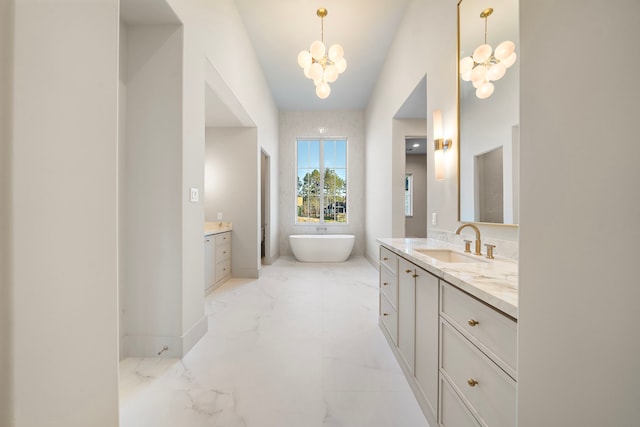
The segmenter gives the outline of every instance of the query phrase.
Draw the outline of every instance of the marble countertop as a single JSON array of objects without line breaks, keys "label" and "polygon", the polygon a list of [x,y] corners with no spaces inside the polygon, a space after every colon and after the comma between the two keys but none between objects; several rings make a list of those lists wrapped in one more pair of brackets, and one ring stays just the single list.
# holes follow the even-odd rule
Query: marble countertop
[{"label": "marble countertop", "polygon": [[418,249],[448,249],[463,254],[462,248],[438,240],[419,238],[381,238],[376,241],[399,255],[408,259],[415,264],[472,295],[503,312],[517,319],[518,315],[518,265],[516,261],[497,257],[493,260],[486,259],[484,256],[478,257],[480,262],[460,263],[447,263],[416,251]]},{"label": "marble countertop", "polygon": [[204,222],[204,236],[218,234],[225,232],[232,231],[232,222],[219,222]]}]

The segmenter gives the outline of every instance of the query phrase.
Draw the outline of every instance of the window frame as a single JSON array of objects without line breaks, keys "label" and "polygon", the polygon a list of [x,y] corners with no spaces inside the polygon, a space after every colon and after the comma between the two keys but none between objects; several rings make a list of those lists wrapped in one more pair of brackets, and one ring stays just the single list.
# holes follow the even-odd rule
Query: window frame
[{"label": "window frame", "polygon": [[[295,141],[294,176],[293,184],[294,186],[294,224],[297,226],[316,226],[320,225],[345,226],[349,226],[350,211],[348,199],[350,178],[349,177],[349,142],[347,137],[343,136],[310,136],[308,137],[296,137]],[[298,195],[297,182],[298,184],[298,147],[299,141],[319,141],[320,152],[319,155],[320,188],[324,189],[320,193],[320,205],[322,209],[318,222],[299,222],[297,199]],[[346,148],[345,159],[346,163],[345,168],[346,183],[345,200],[347,200],[345,218],[345,222],[325,222],[324,215],[325,201],[324,186],[325,163],[324,160],[324,141],[344,141]]]},{"label": "window frame", "polygon": [[[413,173],[405,173],[405,218],[413,218],[413,209],[414,201],[413,197],[414,193],[413,188]],[[407,204],[407,195],[408,197],[408,207]]]}]

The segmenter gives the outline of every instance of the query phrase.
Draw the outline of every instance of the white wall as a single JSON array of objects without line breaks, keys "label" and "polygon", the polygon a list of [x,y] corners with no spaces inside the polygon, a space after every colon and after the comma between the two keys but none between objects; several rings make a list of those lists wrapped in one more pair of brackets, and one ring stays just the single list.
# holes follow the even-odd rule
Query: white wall
[{"label": "white wall", "polygon": [[[183,257],[182,282],[190,285],[183,295],[185,314],[193,313],[203,304],[197,290],[202,288],[203,274],[202,224],[204,220],[204,204],[188,204],[189,187],[204,188],[205,117],[204,91],[205,73],[205,60],[210,62],[255,124],[257,132],[254,151],[259,154],[259,147],[263,147],[270,153],[272,166],[271,181],[272,194],[277,194],[278,178],[275,172],[278,168],[278,113],[254,51],[233,0],[220,0],[213,2],[203,2],[199,0],[167,0],[184,25],[183,112],[182,190],[183,194]],[[272,254],[277,253],[276,241],[279,230],[277,224],[271,224]],[[259,236],[259,210],[255,208],[255,236]],[[276,203],[271,203],[271,218],[278,218],[278,208]],[[252,192],[259,201],[259,180],[256,180]],[[259,239],[255,248],[259,252]],[[190,324],[186,318],[184,324]]]},{"label": "white wall", "polygon": [[352,234],[356,236],[352,256],[360,256],[364,255],[364,223],[365,217],[364,150],[364,113],[357,111],[324,112],[317,111],[313,112],[281,112],[280,117],[280,153],[281,157],[279,198],[280,210],[280,252],[284,255],[292,255],[287,237],[292,234],[316,234],[318,225],[296,225],[296,178],[297,174],[295,153],[296,149],[296,138],[303,137],[321,136],[317,128],[322,127],[326,129],[325,137],[346,137],[348,142],[347,188],[348,208],[348,225],[325,224],[327,234]]},{"label": "white wall", "polygon": [[127,36],[126,25],[121,20],[119,30],[119,74],[118,97],[118,169],[117,173],[118,185],[118,266],[118,305],[119,353],[120,360],[126,356],[125,348],[126,326],[125,320],[126,306],[125,289],[126,276],[124,272],[127,250],[123,245],[126,240],[126,197],[127,193],[126,176],[126,134],[127,96],[126,87],[127,65]]},{"label": "white wall", "polygon": [[426,237],[427,233],[427,190],[426,186],[427,180],[427,156],[423,154],[421,155],[406,155],[406,165],[405,170],[407,174],[412,174],[413,180],[413,213],[412,217],[406,217],[405,222],[405,237]]},{"label": "white wall", "polygon": [[[519,392],[518,427],[543,426],[636,426],[640,417],[637,384],[640,377],[640,341],[638,337],[640,289],[636,267],[640,237],[640,192],[636,189],[640,178],[638,133],[637,128],[640,87],[634,83],[632,70],[640,69],[640,58],[635,53],[640,35],[637,24],[640,15],[640,2],[633,0],[615,2],[538,0],[534,2],[521,2],[521,159],[520,295],[519,324]],[[602,52],[614,62],[593,60],[592,52]],[[583,74],[563,70],[589,70]]]},{"label": "white wall", "polygon": [[[277,189],[278,181],[275,171],[278,167],[277,145],[278,141],[278,113],[254,51],[234,2],[230,0],[222,0],[214,2],[204,2],[196,0],[167,0],[184,25],[184,82],[183,137],[184,141],[182,154],[183,176],[183,283],[198,284],[202,289],[204,266],[204,259],[202,251],[202,223],[204,219],[204,203],[196,205],[187,203],[189,187],[204,188],[205,109],[204,99],[205,61],[209,61],[223,79],[237,100],[251,118],[257,129],[256,148],[252,151],[256,157],[255,164],[259,164],[260,147],[264,147],[271,155],[272,172],[271,177],[272,189]],[[185,312],[192,312],[203,303],[196,293],[195,286],[191,286],[188,294],[184,294],[185,305],[194,308]],[[271,204],[271,217],[278,218],[277,204]],[[259,197],[259,181],[255,180],[254,194]],[[278,227],[274,223],[271,232],[272,236],[278,236]],[[259,249],[259,233],[255,234],[255,246]],[[278,252],[273,243],[276,239],[272,237],[272,253]],[[259,218],[259,205],[256,205],[256,218]]]},{"label": "white wall", "polygon": [[10,253],[11,239],[10,208],[11,169],[10,157],[11,131],[11,77],[12,13],[12,2],[2,1],[0,5],[0,343],[5,343],[0,350],[0,425],[10,426],[12,414],[11,377],[11,325],[10,302],[11,266]]},{"label": "white wall", "polygon": [[[124,258],[121,268],[124,272],[124,302],[125,356],[153,356],[166,345],[170,349],[164,354],[175,357],[183,355],[183,320],[182,291],[190,285],[182,283],[182,233],[181,190],[182,168],[181,160],[182,144],[182,27],[175,25],[134,25],[126,27],[126,128],[124,180],[124,239],[119,246]],[[204,310],[202,302],[198,319],[204,319]]]},{"label": "white wall", "polygon": [[76,2],[39,2],[16,0],[14,73],[12,189],[13,242],[12,341],[15,426],[113,426],[118,424],[117,269],[116,179],[117,175],[118,0],[85,0],[81,6]]},{"label": "white wall", "polygon": [[[445,136],[454,138],[454,145],[447,159],[447,180],[435,182],[433,174],[428,174],[428,204],[430,211],[438,212],[440,220],[439,228],[454,230],[457,224],[457,183],[455,178],[457,174],[455,158],[457,151],[455,130],[456,116],[456,65],[455,61],[456,41],[456,3],[446,0],[414,0],[409,3],[405,16],[397,33],[366,112],[366,156],[367,208],[366,231],[367,241],[366,254],[369,259],[376,263],[379,248],[374,240],[379,237],[390,237],[397,233],[392,223],[392,206],[388,203],[389,195],[405,191],[399,178],[402,174],[404,158],[394,153],[398,152],[392,141],[392,118],[426,73],[427,87],[427,139],[432,140],[431,116],[434,109],[442,109]],[[428,144],[428,157],[432,156],[433,144]],[[389,158],[394,159],[390,169]],[[416,55],[417,51],[425,54]]]},{"label": "white wall", "polygon": [[256,186],[259,185],[260,153],[256,143],[256,128],[207,128],[206,133],[205,163],[206,169],[205,195],[207,202],[205,215],[206,221],[217,221],[217,212],[222,212],[224,221],[233,222],[231,267],[233,277],[244,277],[255,278],[259,277],[260,255],[260,244],[259,225],[260,201]]},{"label": "white wall", "polygon": [[[366,255],[372,262],[377,263],[378,249],[375,238],[398,236],[398,213],[392,211],[392,206],[384,201],[392,194],[392,200],[402,200],[398,195],[404,188],[399,184],[403,166],[398,159],[398,149],[392,142],[392,118],[426,72],[427,88],[427,140],[433,140],[432,115],[434,109],[442,109],[444,136],[453,140],[453,148],[445,153],[446,179],[437,182],[432,172],[428,174],[428,217],[434,212],[438,214],[438,225],[427,224],[428,236],[462,241],[452,233],[458,225],[458,197],[457,166],[458,144],[456,132],[456,79],[457,7],[455,2],[444,0],[411,0],[389,53],[366,112],[366,178],[367,186]],[[503,239],[498,245],[497,254],[504,255],[506,251],[501,252],[503,242],[509,244],[513,256],[517,256],[518,229],[513,227],[481,225],[483,240]],[[433,154],[433,145],[428,143],[428,158]]]}]

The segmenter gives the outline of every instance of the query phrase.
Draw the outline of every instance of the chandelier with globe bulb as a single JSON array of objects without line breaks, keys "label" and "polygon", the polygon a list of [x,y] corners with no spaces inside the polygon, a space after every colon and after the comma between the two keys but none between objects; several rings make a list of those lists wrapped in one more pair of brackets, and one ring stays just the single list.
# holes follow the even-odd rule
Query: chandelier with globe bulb
[{"label": "chandelier with globe bulb", "polygon": [[462,80],[467,81],[471,81],[476,91],[476,96],[481,99],[489,98],[494,91],[494,86],[492,82],[500,79],[506,74],[506,70],[514,64],[517,58],[515,51],[515,44],[511,41],[504,41],[498,45],[494,52],[491,46],[487,44],[487,24],[488,18],[493,12],[493,8],[487,8],[481,12],[480,17],[485,19],[484,43],[475,49],[472,56],[461,58],[459,65],[459,70]]},{"label": "chandelier with globe bulb", "polygon": [[324,28],[323,21],[328,12],[324,7],[317,10],[316,15],[321,18],[321,39],[315,41],[311,44],[310,49],[301,51],[298,55],[298,64],[304,71],[304,75],[308,78],[314,81],[317,96],[322,99],[328,98],[331,90],[329,84],[335,82],[339,76],[346,70],[347,63],[344,57],[344,49],[338,44],[334,44],[327,50],[324,44]]}]

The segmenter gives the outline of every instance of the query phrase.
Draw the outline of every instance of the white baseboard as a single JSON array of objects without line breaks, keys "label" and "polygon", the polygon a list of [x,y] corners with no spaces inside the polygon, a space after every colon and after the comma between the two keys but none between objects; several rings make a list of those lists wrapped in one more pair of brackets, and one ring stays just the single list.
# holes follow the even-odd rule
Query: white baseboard
[{"label": "white baseboard", "polygon": [[377,270],[379,271],[379,260],[376,258],[371,257],[367,254],[365,257],[370,264]]},{"label": "white baseboard", "polygon": [[203,315],[200,320],[195,323],[190,330],[183,334],[183,355],[186,355],[201,338],[207,333],[208,329],[208,317],[205,315]]},{"label": "white baseboard", "polygon": [[[182,358],[206,333],[208,329],[207,317],[204,316],[182,336],[165,336],[143,335],[127,335],[124,340],[124,357],[153,357]],[[164,350],[165,346],[168,349]]]},{"label": "white baseboard", "polygon": [[232,277],[237,278],[251,278],[255,279],[259,278],[259,269],[255,268],[233,268],[232,266]]}]

